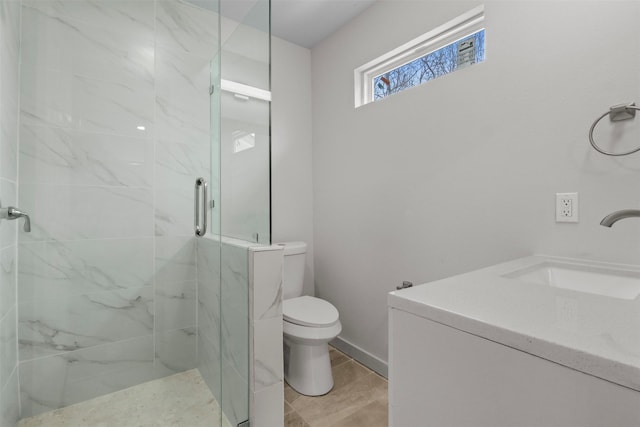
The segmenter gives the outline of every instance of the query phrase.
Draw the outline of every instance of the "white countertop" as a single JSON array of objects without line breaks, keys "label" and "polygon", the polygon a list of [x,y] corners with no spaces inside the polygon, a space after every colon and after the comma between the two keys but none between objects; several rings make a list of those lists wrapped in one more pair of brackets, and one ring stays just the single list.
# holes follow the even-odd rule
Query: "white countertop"
[{"label": "white countertop", "polygon": [[617,269],[640,274],[640,267],[568,259],[545,256],[530,256],[468,273],[390,293],[388,299],[388,306],[417,315],[543,358],[615,383],[640,391],[640,298],[622,299],[602,296],[501,277],[505,274],[543,262],[551,261]]}]

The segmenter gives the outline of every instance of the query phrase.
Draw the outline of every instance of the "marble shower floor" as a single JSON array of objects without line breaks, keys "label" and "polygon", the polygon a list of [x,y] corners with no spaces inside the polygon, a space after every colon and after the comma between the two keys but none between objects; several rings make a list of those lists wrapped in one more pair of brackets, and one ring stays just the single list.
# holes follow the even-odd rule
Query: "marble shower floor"
[{"label": "marble shower floor", "polygon": [[388,427],[388,385],[387,380],[334,348],[330,347],[331,362],[334,380],[334,388],[324,396],[312,397],[301,395],[285,383],[285,396],[284,410],[285,418],[284,427]]},{"label": "marble shower floor", "polygon": [[[103,396],[19,421],[19,427],[162,427],[166,426],[187,427],[209,427],[218,425],[220,414],[220,408],[197,369],[188,371],[145,383]],[[224,427],[231,427],[226,418],[222,420]]]}]

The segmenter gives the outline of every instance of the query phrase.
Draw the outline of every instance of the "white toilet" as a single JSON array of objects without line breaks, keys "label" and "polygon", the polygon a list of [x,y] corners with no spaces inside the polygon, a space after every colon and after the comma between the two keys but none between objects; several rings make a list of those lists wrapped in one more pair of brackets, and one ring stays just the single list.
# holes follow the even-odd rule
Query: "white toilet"
[{"label": "white toilet", "polygon": [[341,331],[341,325],[337,309],[330,303],[321,299],[309,296],[302,296],[306,249],[306,243],[302,242],[281,243],[284,248],[284,263],[283,286],[284,377],[288,384],[301,394],[312,396],[327,394],[333,388],[333,383],[328,346],[328,342],[334,339]]}]

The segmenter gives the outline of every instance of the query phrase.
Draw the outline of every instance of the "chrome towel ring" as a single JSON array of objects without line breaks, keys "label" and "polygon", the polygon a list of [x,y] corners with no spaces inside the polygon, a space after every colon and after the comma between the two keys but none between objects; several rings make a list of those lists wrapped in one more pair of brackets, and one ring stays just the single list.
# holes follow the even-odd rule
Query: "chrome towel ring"
[{"label": "chrome towel ring", "polygon": [[640,110],[633,102],[629,104],[622,104],[610,107],[610,110],[606,112],[597,118],[592,125],[589,131],[589,140],[593,148],[597,151],[605,155],[612,156],[625,156],[640,151],[640,145],[639,147],[629,151],[620,153],[613,153],[604,150],[597,145],[593,137],[593,133],[596,126],[605,116],[609,115],[611,121],[621,121],[634,118],[637,110]]}]

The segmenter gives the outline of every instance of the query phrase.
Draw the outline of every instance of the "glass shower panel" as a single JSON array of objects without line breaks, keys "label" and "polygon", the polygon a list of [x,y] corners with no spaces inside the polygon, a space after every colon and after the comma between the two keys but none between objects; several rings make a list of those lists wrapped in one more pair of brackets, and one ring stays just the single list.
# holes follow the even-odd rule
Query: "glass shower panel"
[{"label": "glass shower panel", "polygon": [[221,2],[221,45],[220,137],[219,141],[220,171],[220,185],[221,277],[221,345],[222,411],[233,426],[249,419],[250,371],[249,298],[249,247],[257,244],[270,244],[270,141],[269,46],[269,1],[225,1]]},{"label": "glass shower panel", "polygon": [[222,229],[224,235],[248,241],[269,244],[270,236],[269,212],[270,208],[269,177],[269,102],[258,98],[252,98],[225,91],[222,95],[222,101],[225,107],[222,114],[221,156],[223,160],[222,181],[224,188],[222,195],[223,216]]},{"label": "glass shower panel", "polygon": [[[270,216],[270,37],[269,0],[245,2],[246,11],[232,10],[238,20],[222,19],[222,80],[221,164],[222,212],[221,231],[223,235],[251,242],[271,244]],[[228,3],[222,1],[223,14]]]}]

